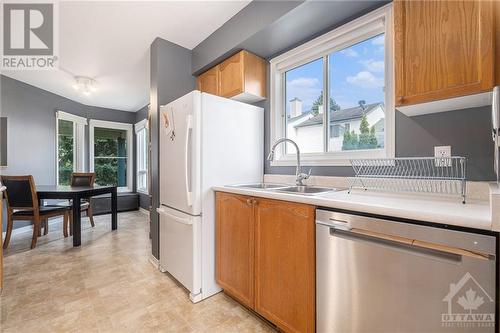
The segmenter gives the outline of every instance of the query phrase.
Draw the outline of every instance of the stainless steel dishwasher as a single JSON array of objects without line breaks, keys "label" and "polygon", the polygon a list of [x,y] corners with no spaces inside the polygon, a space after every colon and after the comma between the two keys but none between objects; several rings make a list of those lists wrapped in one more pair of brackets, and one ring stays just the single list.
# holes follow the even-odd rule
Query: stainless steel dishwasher
[{"label": "stainless steel dishwasher", "polygon": [[316,234],[317,250],[317,333],[376,332],[476,332],[494,332],[496,307],[496,239],[494,235],[479,234],[341,213],[317,209]]}]

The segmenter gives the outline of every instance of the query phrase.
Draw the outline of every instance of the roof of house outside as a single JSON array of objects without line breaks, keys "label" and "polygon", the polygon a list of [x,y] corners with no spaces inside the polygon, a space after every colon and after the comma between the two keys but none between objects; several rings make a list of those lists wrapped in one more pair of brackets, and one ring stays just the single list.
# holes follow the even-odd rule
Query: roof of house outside
[{"label": "roof of house outside", "polygon": [[306,116],[310,115],[312,111],[308,111],[306,112],[300,114],[300,115],[293,117],[288,117],[287,121],[289,122],[297,120]]},{"label": "roof of house outside", "polygon": [[[364,105],[364,109],[360,107],[361,106],[340,110],[336,111],[332,113],[332,117],[330,120],[331,123],[335,123],[344,121],[349,120],[359,119],[376,109],[378,107],[384,107],[384,103],[375,103],[371,104]],[[302,127],[309,126],[318,125],[323,123],[323,114],[319,114],[294,127]]]}]

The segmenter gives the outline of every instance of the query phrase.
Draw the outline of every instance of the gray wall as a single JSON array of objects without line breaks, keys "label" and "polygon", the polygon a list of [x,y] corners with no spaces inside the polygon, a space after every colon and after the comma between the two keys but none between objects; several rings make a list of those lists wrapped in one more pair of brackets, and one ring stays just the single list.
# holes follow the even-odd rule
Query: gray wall
[{"label": "gray wall", "polygon": [[[453,155],[467,157],[467,176],[468,180],[486,181],[495,180],[495,175],[493,169],[493,144],[491,138],[491,107],[486,107],[474,108],[413,117],[408,117],[396,110],[395,119],[395,139],[396,149],[395,153],[396,157],[433,156],[434,152],[434,146],[451,145]],[[312,174],[323,176],[353,176],[353,171],[351,167],[312,167]],[[295,174],[295,167],[271,167],[267,160],[265,166],[265,174]],[[270,145],[269,108],[266,106],[265,150],[268,155]],[[306,171],[310,168],[305,166]]]},{"label": "gray wall", "polygon": [[[139,206],[144,209],[149,210],[150,208],[150,196],[146,194],[140,193],[138,191],[139,197]],[[136,123],[143,120],[148,118],[148,113],[149,105],[147,105],[142,108],[136,112],[136,116],[135,121]],[[135,152],[135,156],[134,161],[137,161],[137,156],[136,151],[138,150],[134,150]],[[138,182],[137,181],[136,177],[134,177],[136,182]],[[137,163],[136,165],[135,163],[135,169],[136,167]]]},{"label": "gray wall", "polygon": [[241,43],[267,27],[292,9],[303,3],[303,1],[253,1],[193,49],[192,72],[197,74],[242,48]]},{"label": "gray wall", "polygon": [[[374,0],[372,1],[341,1],[273,2],[266,4],[259,1],[251,3],[193,50],[193,72],[197,72],[212,65],[214,59],[219,60],[228,54],[240,49],[246,49],[268,59],[274,57],[390,2],[386,0]],[[490,136],[490,107],[453,111],[437,114],[409,118],[396,111],[396,156],[402,157],[413,156],[432,156],[434,145],[451,145],[453,154],[468,157],[467,174],[469,180],[493,180],[493,146]],[[353,174],[351,167],[315,167],[311,170],[314,175],[335,176],[349,176]],[[257,104],[265,109],[265,150],[267,155],[270,143],[269,114],[269,100]],[[295,167],[273,167],[266,161],[265,172],[271,174],[295,174]],[[259,18],[267,9],[271,13],[261,20]]]},{"label": "gray wall", "polygon": [[[159,126],[159,106],[166,104],[178,98],[195,89],[195,78],[191,75],[192,57],[192,52],[180,46],[157,37],[150,47],[151,65],[150,101],[151,131],[151,157],[152,185],[150,190],[152,207],[154,208],[159,206]],[[153,210],[151,214],[151,223],[150,232],[152,240],[152,253],[154,257],[159,258],[159,231],[158,214]]]},{"label": "gray wall", "polygon": [[[43,185],[54,185],[56,181],[56,130],[55,111],[59,110],[92,119],[131,123],[135,123],[136,114],[131,112],[88,106],[2,75],[0,79],[1,95],[0,115],[8,118],[8,166],[0,169],[0,174],[11,175],[33,174],[36,184]],[[24,222],[14,223],[14,228],[25,226]]]}]

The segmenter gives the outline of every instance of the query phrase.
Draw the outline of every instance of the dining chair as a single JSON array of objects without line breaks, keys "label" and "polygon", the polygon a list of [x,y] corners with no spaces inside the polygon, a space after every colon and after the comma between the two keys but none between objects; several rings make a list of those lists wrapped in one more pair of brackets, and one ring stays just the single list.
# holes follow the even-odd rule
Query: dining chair
[{"label": "dining chair", "polygon": [[[83,186],[94,186],[95,178],[95,173],[85,173],[75,172],[71,174],[70,185],[74,187]],[[81,213],[85,212],[86,216],[89,218],[91,226],[95,227],[91,202],[91,198],[82,200],[81,205]],[[73,233],[72,229],[73,223],[72,218],[73,220],[72,211],[70,217],[69,230],[69,234],[72,235]],[[57,205],[61,206],[66,207],[71,210],[72,206],[66,202],[64,202]]]},{"label": "dining chair", "polygon": [[44,235],[48,234],[48,219],[52,217],[63,216],[63,233],[67,238],[67,227],[70,211],[67,207],[45,206],[39,206],[39,202],[34,181],[30,174],[25,176],[0,176],[0,181],[6,188],[5,194],[7,205],[7,227],[5,240],[3,246],[4,250],[8,247],[12,233],[14,221],[32,221],[33,225],[33,233],[31,245],[32,250],[36,245],[38,236],[41,235],[41,230],[42,222],[44,225]]}]

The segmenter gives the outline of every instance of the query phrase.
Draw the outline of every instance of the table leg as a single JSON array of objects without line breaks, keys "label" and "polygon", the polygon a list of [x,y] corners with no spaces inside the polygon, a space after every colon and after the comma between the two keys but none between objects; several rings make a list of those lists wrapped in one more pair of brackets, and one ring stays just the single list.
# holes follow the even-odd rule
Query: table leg
[{"label": "table leg", "polygon": [[117,228],[117,189],[116,187],[112,189],[111,196],[111,218],[112,230],[116,230]]},{"label": "table leg", "polygon": [[81,245],[81,200],[80,196],[75,196],[72,200],[73,225],[73,246],[76,247]]}]

